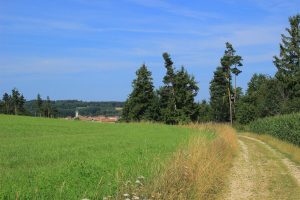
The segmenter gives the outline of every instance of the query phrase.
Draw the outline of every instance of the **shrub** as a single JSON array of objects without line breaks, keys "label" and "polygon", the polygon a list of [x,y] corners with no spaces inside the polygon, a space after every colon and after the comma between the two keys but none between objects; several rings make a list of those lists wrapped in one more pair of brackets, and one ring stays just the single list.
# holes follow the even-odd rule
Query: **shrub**
[{"label": "shrub", "polygon": [[249,126],[250,131],[260,134],[268,134],[276,137],[280,139],[294,144],[298,146],[300,146],[300,113],[296,113],[294,114],[284,115],[280,115],[272,117],[262,118],[264,119],[259,119],[250,123]]}]

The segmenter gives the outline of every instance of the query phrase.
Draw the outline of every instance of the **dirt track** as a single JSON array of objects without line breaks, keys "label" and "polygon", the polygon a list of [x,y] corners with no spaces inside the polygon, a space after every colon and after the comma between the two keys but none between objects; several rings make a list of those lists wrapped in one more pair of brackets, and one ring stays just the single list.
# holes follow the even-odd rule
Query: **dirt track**
[{"label": "dirt track", "polygon": [[229,186],[221,199],[281,199],[291,199],[293,200],[300,199],[300,167],[298,166],[283,155],[264,142],[254,138],[246,136],[239,136],[240,153],[239,154],[234,162],[230,175]]}]

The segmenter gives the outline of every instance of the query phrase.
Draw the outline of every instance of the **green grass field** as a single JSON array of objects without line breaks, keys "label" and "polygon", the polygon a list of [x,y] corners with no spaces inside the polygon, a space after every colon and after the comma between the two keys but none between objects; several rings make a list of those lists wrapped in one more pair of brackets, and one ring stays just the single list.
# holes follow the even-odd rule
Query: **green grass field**
[{"label": "green grass field", "polygon": [[145,176],[149,181],[155,172],[154,168],[164,162],[178,147],[181,143],[185,143],[191,135],[197,134],[195,130],[191,129],[172,126],[153,124],[105,124],[89,122],[71,121],[60,119],[49,119],[0,115],[0,199],[16,199],[16,195],[21,199],[78,199],[82,198],[101,199],[105,195],[113,195],[117,190],[118,186],[127,180],[133,181],[139,175]]}]

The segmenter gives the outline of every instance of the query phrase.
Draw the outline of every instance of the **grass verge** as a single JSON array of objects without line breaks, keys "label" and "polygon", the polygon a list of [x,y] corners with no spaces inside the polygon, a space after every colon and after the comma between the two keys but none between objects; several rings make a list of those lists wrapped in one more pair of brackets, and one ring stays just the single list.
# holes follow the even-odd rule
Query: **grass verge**
[{"label": "grass verge", "polygon": [[290,159],[298,164],[300,164],[300,148],[297,146],[293,144],[276,138],[266,134],[257,135],[257,134],[246,132],[244,132],[240,134],[243,135],[244,135],[259,139],[268,144],[272,147],[276,149],[280,152],[287,156]]},{"label": "grass verge", "polygon": [[[214,132],[216,136],[208,140],[205,138],[195,136],[191,138],[189,143],[186,148],[183,147],[179,149],[155,178],[149,183],[144,186],[140,185],[136,187],[132,187],[132,185],[123,188],[123,195],[132,199],[145,199],[143,198],[152,199],[174,200],[197,199],[214,199],[219,195],[224,188],[225,183],[227,182],[226,178],[232,163],[233,157],[237,150],[237,141],[235,131],[234,129],[225,125],[208,124],[204,125],[191,125],[188,127],[201,132]],[[122,200],[122,192],[117,198]]]}]

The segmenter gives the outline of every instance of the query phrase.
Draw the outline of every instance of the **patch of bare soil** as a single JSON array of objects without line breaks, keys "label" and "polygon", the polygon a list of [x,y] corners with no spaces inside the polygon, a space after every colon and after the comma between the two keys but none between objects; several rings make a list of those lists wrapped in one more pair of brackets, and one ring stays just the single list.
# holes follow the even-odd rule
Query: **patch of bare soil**
[{"label": "patch of bare soil", "polygon": [[239,144],[241,150],[238,156],[234,162],[230,177],[231,177],[229,187],[228,193],[225,197],[225,199],[231,200],[232,199],[249,199],[252,195],[253,184],[253,180],[251,178],[254,174],[254,168],[249,166],[249,155],[248,148],[243,141],[239,140]]}]

